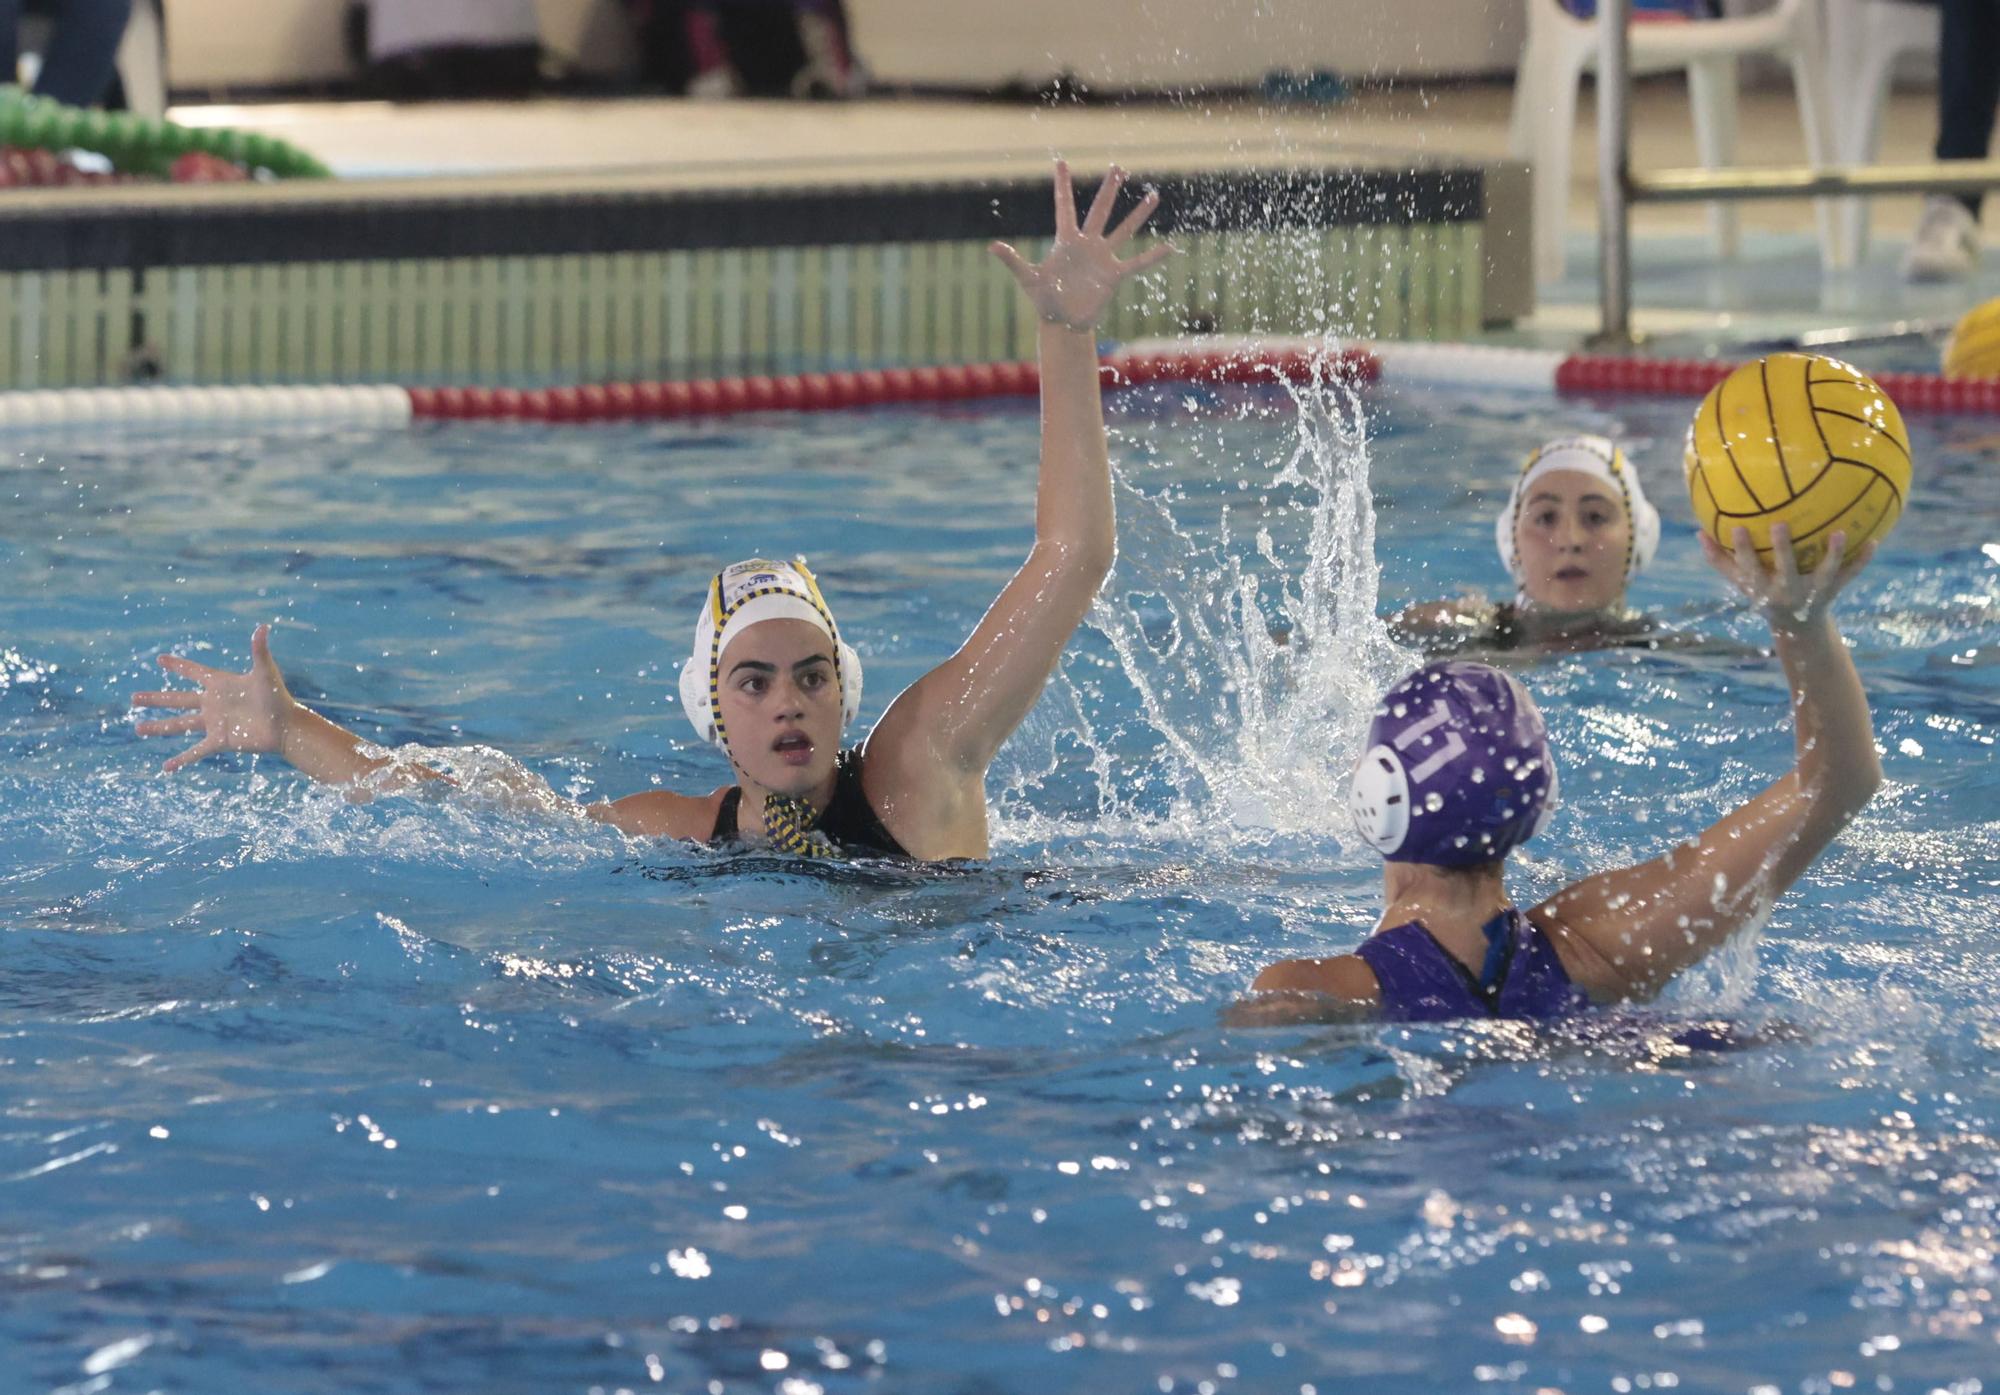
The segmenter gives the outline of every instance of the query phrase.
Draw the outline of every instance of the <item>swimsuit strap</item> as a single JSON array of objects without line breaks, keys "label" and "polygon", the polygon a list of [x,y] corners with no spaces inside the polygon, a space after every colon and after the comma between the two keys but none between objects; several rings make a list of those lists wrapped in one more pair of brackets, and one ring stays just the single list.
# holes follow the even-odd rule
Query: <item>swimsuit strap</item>
[{"label": "swimsuit strap", "polygon": [[[766,802],[765,825],[774,847],[810,856],[847,855],[905,858],[911,856],[881,822],[862,789],[862,758],[859,748],[849,748],[837,756],[835,788],[829,802],[816,819],[811,818],[803,802],[772,797]],[[733,786],[723,794],[709,841],[717,845],[740,839],[741,786]],[[802,840],[807,846],[798,846],[794,840]]]},{"label": "swimsuit strap", "polygon": [[850,855],[907,858],[911,855],[886,828],[868,801],[862,785],[862,754],[859,748],[849,748],[837,758],[835,789],[816,826]]},{"label": "swimsuit strap", "polygon": [[710,843],[718,844],[736,841],[739,835],[739,812],[742,794],[741,786],[733,786],[725,792],[718,806],[716,819],[709,839]]},{"label": "swimsuit strap", "polygon": [[1519,931],[1522,919],[1517,909],[1509,908],[1489,920],[1482,928],[1487,944],[1487,950],[1477,981],[1478,990],[1491,1012],[1496,1015],[1520,941]]}]

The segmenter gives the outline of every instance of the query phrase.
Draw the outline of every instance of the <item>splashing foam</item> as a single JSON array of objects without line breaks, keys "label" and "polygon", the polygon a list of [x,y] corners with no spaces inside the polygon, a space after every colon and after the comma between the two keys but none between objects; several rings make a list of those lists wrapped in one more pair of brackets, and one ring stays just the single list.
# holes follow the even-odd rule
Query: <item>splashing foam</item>
[{"label": "splashing foam", "polygon": [[[1107,832],[1215,840],[1262,845],[1281,835],[1347,833],[1347,775],[1378,694],[1415,663],[1377,615],[1379,582],[1365,415],[1354,385],[1329,376],[1286,387],[1295,422],[1289,454],[1257,487],[1276,502],[1249,537],[1240,537],[1227,507],[1215,543],[1202,543],[1175,519],[1172,488],[1150,495],[1119,472],[1121,550],[1118,566],[1089,617],[1137,701],[1095,703],[1103,684],[1086,673],[1087,655],[1071,662],[1052,695],[1058,718],[1023,732],[1083,746],[1099,786],[1098,825]],[[1055,830],[1003,795],[1009,838],[1046,836]],[[1163,814],[1150,811],[1136,784],[1151,781],[1173,786]],[[1282,557],[1275,533],[1304,535],[1302,558]],[[1053,772],[1051,765],[1013,782],[1015,788]],[[1138,715],[1120,720],[1108,714],[1133,705]]]},{"label": "splashing foam", "polygon": [[[115,860],[123,871],[168,865],[197,848],[202,859],[217,867],[352,857],[378,862],[493,870],[505,868],[552,871],[600,864],[629,846],[615,830],[571,816],[556,816],[554,795],[541,810],[522,798],[501,799],[432,787],[356,804],[341,790],[315,785],[301,790],[290,772],[167,778],[115,768],[80,787],[16,781],[0,785],[0,791],[32,811],[35,832],[72,857],[88,856],[108,842],[128,851]],[[540,786],[515,760],[487,747],[408,747],[392,753],[397,759],[446,770],[470,785],[474,774],[522,776]]]}]

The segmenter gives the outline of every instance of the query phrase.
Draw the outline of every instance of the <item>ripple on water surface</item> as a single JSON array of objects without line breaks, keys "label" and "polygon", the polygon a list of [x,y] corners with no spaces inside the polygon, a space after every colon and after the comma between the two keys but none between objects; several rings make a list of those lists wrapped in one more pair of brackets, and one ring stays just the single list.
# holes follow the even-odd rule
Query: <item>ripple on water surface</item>
[{"label": "ripple on water surface", "polygon": [[996,856],[983,866],[831,868],[630,843],[602,827],[432,798],[353,805],[268,763],[229,758],[173,781],[126,731],[122,693],[153,683],[160,648],[240,666],[252,623],[270,617],[294,689],[387,745],[505,749],[575,797],[719,783],[722,765],[687,734],[671,693],[692,599],[720,560],[758,550],[808,554],[870,665],[866,718],[962,637],[1025,550],[1036,423],[1028,410],[908,412],[540,434],[507,428],[55,447],[13,460],[0,617],[0,1044],[1,1332],[23,1389],[1028,1390],[1976,1390],[1993,1368],[1996,1005],[1993,739],[1999,586],[1984,437],[1918,424],[1922,484],[1895,539],[1843,605],[1884,745],[1884,793],[1764,927],[1659,1003],[1554,1033],[1515,1026],[1225,1029],[1219,1014],[1270,959],[1349,948],[1377,909],[1377,872],[1346,830],[1341,772],[1376,690],[1408,660],[1374,621],[1376,609],[1499,582],[1487,512],[1522,450],[1560,429],[1623,435],[1668,519],[1662,562],[1633,594],[1697,644],[1548,659],[1522,669],[1547,711],[1572,804],[1520,862],[1517,896],[1653,851],[1769,781],[1789,757],[1782,687],[1757,631],[1694,559],[1676,479],[1680,407],[1233,394],[1116,402],[1122,533],[1119,569],[1055,685],[995,767]]}]

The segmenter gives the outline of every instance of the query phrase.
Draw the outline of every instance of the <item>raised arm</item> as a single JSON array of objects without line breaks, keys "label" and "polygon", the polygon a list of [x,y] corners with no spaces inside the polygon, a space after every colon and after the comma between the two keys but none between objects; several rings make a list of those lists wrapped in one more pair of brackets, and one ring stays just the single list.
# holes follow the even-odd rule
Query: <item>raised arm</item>
[{"label": "raised arm", "polygon": [[1845,535],[1833,534],[1825,559],[1811,576],[1796,573],[1788,529],[1773,528],[1774,563],[1761,567],[1745,530],[1737,529],[1733,554],[1702,538],[1710,563],[1765,611],[1790,690],[1795,728],[1796,764],[1785,775],[1697,837],[1655,860],[1584,879],[1537,906],[1529,915],[1551,935],[1575,978],[1601,997],[1651,997],[1679,970],[1696,962],[1767,910],[1867,803],[1882,780],[1866,695],[1830,609],[1837,594],[1866,563],[1871,548],[1844,560]]},{"label": "raised arm", "polygon": [[1046,259],[1032,265],[1010,246],[996,242],[990,249],[1012,272],[1039,316],[1038,353],[1041,375],[1041,453],[1034,546],[1028,558],[958,652],[896,699],[869,737],[869,758],[906,762],[920,749],[923,764],[940,764],[962,776],[982,777],[995,753],[1033,705],[1112,565],[1115,550],[1114,517],[1094,329],[1123,280],[1158,263],[1174,250],[1165,244],[1122,262],[1116,253],[1138,232],[1159,202],[1151,191],[1113,230],[1105,231],[1125,173],[1113,167],[1079,225],[1068,167],[1059,160],[1054,175],[1056,238]]}]

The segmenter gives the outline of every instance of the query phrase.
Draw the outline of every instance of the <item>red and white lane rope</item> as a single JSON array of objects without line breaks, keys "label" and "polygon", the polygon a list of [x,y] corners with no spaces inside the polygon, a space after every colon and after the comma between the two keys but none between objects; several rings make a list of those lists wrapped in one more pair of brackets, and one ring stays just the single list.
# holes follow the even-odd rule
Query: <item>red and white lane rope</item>
[{"label": "red and white lane rope", "polygon": [[[1033,363],[995,363],[522,389],[473,387],[273,387],[205,388],[147,387],[0,393],[0,430],[175,422],[338,423],[390,427],[416,420],[519,420],[558,423],[681,418],[1033,395],[1040,385]],[[1700,397],[1735,368],[1734,362],[1583,355],[1491,346],[1385,342],[1343,349],[1309,339],[1204,340],[1133,343],[1105,357],[1101,373],[1108,388],[1163,382],[1247,383],[1325,379],[1495,392]],[[1948,379],[1936,374],[1886,373],[1873,375],[1903,411],[2000,415],[2000,379]]]}]

